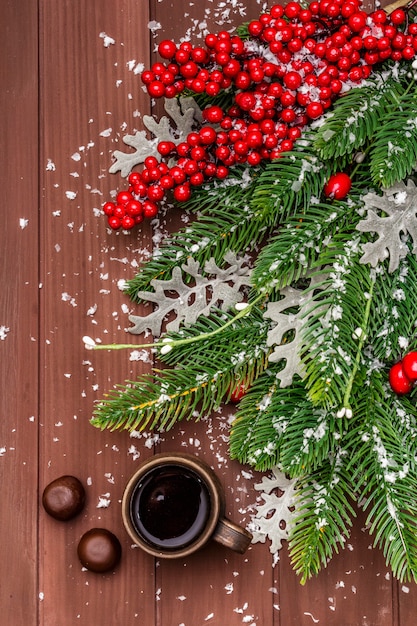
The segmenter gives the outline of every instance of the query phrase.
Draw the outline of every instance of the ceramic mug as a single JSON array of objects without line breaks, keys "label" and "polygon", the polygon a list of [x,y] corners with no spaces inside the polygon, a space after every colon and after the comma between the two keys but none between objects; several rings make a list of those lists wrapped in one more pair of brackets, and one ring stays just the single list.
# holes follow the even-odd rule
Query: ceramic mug
[{"label": "ceramic mug", "polygon": [[185,557],[198,550],[212,539],[233,550],[242,554],[246,551],[252,539],[251,533],[226,518],[224,514],[225,508],[225,496],[219,479],[210,467],[198,457],[181,453],[163,453],[157,454],[143,462],[129,481],[124,491],[122,503],[122,514],[124,525],[133,542],[151,555],[168,559]]}]

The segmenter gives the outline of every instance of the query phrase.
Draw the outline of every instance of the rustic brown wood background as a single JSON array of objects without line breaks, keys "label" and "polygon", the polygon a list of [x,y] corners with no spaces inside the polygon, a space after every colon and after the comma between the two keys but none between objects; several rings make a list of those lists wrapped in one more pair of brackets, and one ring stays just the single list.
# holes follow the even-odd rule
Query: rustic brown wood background
[{"label": "rustic brown wood background", "polygon": [[[216,469],[225,487],[229,515],[246,525],[259,476],[227,459],[227,428],[231,409],[198,424],[188,422],[157,438],[130,438],[127,433],[100,432],[89,425],[93,404],[106,390],[149,367],[145,362],[130,361],[128,352],[86,353],[80,337],[87,334],[107,342],[125,342],[129,302],[118,287],[119,280],[131,278],[154,243],[149,225],[131,235],[109,233],[98,209],[122,180],[108,174],[112,150],[120,147],[123,134],[142,128],[142,115],[150,112],[150,101],[144,94],[135,68],[149,64],[158,41],[167,37],[200,39],[204,23],[216,31],[260,14],[260,1],[117,0],[0,0],[1,98],[1,238],[0,347],[0,464],[1,494],[0,625],[13,626],[135,625],[148,626],[291,626],[412,626],[416,625],[417,591],[414,584],[402,585],[393,580],[380,553],[374,550],[359,518],[347,547],[319,576],[302,588],[290,567],[285,549],[274,569],[267,545],[255,544],[243,558],[213,544],[184,561],[158,562],[131,546],[121,522],[120,501],[125,484],[139,462],[156,451],[183,450],[201,455]],[[94,525],[113,530],[123,544],[123,560],[113,574],[99,575],[82,570],[75,552],[80,536]],[[40,505],[41,490],[54,478],[69,473],[78,476],[86,486],[88,498],[85,511],[71,523],[60,523],[47,516]],[[98,506],[103,496],[111,502],[107,508]],[[174,227],[162,223],[158,232]]]}]

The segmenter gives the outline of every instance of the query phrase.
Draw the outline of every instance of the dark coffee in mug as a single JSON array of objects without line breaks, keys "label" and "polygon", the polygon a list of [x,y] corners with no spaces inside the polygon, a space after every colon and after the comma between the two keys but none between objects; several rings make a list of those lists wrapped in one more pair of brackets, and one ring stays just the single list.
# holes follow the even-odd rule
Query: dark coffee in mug
[{"label": "dark coffee in mug", "polygon": [[205,529],[210,512],[210,495],[207,487],[201,477],[190,468],[177,466],[173,464],[155,467],[144,474],[138,482],[132,494],[130,502],[130,517],[136,530],[149,545],[165,551],[182,549],[196,541]]},{"label": "dark coffee in mug", "polygon": [[167,559],[184,558],[199,550],[211,540],[242,554],[246,551],[252,539],[251,533],[225,517],[225,496],[220,480],[210,466],[198,457],[183,453],[171,452],[155,454],[143,461],[128,482],[124,491],[122,502],[122,516],[124,525],[133,542],[154,557]]}]

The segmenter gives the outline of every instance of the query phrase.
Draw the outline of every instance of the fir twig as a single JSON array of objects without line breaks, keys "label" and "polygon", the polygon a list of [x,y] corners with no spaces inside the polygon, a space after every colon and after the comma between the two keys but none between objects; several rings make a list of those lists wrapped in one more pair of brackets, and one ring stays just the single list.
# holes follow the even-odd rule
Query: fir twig
[{"label": "fir twig", "polygon": [[367,81],[365,86],[352,89],[335,102],[333,109],[326,117],[323,125],[319,128],[314,144],[321,158],[325,160],[336,159],[355,152],[364,146],[368,139],[370,139],[378,128],[385,113],[392,108],[393,100],[396,100],[403,90],[402,84],[393,76],[384,81],[382,76],[378,75],[375,79]]},{"label": "fir twig", "polygon": [[302,477],[297,485],[296,500],[296,512],[291,529],[289,540],[290,553],[292,565],[299,576],[302,584],[319,572],[322,567],[326,567],[330,558],[344,546],[355,514],[352,504],[352,490],[346,470],[347,456],[345,450],[339,449],[332,459],[328,460],[314,472],[307,476]]},{"label": "fir twig", "polygon": [[414,496],[417,474],[415,456],[409,435],[406,431],[406,424],[396,402],[392,403],[386,396],[379,372],[373,372],[368,392],[363,398],[361,414],[364,418],[349,432],[352,452],[349,468],[352,476],[352,482],[364,509],[368,511],[367,523],[371,534],[374,535],[374,543],[382,548],[388,565],[392,568],[395,577],[401,581],[413,579],[417,581],[417,504]]}]

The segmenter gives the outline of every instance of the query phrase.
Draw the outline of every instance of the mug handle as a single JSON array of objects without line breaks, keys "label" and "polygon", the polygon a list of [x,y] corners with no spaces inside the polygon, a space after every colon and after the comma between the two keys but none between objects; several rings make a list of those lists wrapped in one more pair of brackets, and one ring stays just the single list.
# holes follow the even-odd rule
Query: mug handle
[{"label": "mug handle", "polygon": [[253,538],[252,534],[244,528],[234,523],[226,518],[221,518],[219,520],[212,537],[215,541],[241,554],[245,552],[249,546]]}]

